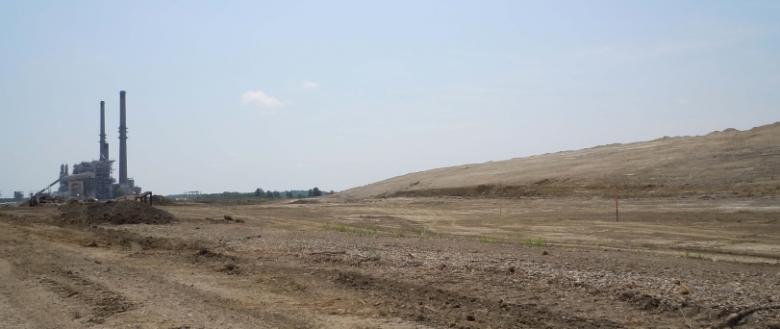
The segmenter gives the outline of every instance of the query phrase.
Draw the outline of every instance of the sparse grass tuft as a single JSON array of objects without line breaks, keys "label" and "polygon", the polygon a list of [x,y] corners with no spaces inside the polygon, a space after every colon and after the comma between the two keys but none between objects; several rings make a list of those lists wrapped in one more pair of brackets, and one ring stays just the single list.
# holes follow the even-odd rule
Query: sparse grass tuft
[{"label": "sparse grass tuft", "polygon": [[544,247],[547,245],[546,241],[542,238],[532,238],[525,241],[525,245],[532,248],[539,247]]}]

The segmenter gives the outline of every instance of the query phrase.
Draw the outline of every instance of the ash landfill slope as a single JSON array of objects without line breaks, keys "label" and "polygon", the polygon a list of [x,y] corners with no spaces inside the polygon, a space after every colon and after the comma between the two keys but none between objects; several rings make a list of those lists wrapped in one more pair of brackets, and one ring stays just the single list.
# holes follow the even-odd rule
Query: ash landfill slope
[{"label": "ash landfill slope", "polygon": [[670,197],[693,196],[705,198],[777,196],[780,192],[780,122],[743,131],[728,129],[694,137],[665,137],[650,141],[625,144],[613,144],[573,151],[568,151],[493,162],[448,167],[407,174],[342,192],[339,197],[350,199],[374,197],[424,196],[511,197],[551,197],[574,196],[628,197]]}]

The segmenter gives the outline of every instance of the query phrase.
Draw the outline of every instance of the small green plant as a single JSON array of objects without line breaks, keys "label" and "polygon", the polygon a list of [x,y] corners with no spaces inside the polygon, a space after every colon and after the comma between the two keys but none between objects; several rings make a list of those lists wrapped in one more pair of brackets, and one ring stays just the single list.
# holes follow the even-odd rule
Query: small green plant
[{"label": "small green plant", "polygon": [[525,241],[526,246],[533,248],[537,248],[544,247],[547,245],[545,240],[542,238],[532,238]]}]

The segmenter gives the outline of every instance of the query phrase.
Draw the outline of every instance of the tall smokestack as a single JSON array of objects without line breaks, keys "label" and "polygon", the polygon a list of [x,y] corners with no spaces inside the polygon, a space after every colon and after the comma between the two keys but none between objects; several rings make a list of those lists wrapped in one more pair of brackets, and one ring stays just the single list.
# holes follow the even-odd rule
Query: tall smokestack
[{"label": "tall smokestack", "polygon": [[105,123],[105,102],[100,100],[100,161],[107,161],[109,158],[109,153],[108,144],[106,140]]},{"label": "tall smokestack", "polygon": [[120,118],[119,137],[120,141],[119,170],[119,184],[128,184],[127,167],[127,147],[126,143],[127,137],[126,114],[126,93],[123,89],[120,93]]}]

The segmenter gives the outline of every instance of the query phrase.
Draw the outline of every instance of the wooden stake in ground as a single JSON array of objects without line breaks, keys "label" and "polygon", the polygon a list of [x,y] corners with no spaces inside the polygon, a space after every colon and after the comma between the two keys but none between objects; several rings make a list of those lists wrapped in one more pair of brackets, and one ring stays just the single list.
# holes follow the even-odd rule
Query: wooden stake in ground
[{"label": "wooden stake in ground", "polygon": [[618,200],[619,200],[616,196],[615,203],[615,217],[617,223],[619,220],[619,207]]}]

